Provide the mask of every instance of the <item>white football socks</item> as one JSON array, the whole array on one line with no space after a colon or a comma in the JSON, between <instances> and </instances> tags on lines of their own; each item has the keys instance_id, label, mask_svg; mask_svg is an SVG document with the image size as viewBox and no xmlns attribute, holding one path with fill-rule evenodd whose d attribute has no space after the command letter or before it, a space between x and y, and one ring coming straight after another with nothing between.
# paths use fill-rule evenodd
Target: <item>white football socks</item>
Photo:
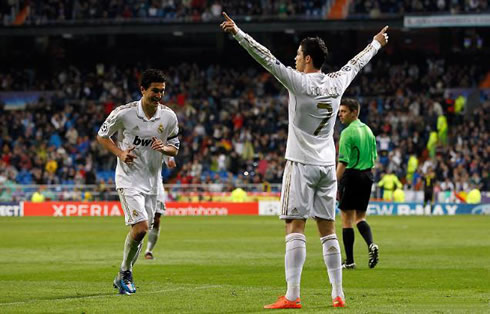
<instances>
[{"instance_id":1,"label":"white football socks","mask_svg":"<svg viewBox=\"0 0 490 314\"><path fill-rule=\"evenodd\" d=\"M156 244L159 237L160 231L160 227L156 228L153 228L149 231L146 252L152 252L153 249Z\"/></svg>"},{"instance_id":2,"label":"white football socks","mask_svg":"<svg viewBox=\"0 0 490 314\"><path fill-rule=\"evenodd\" d=\"M338 296L342 297L344 300L344 296L342 286L342 275L341 256L339 243L335 234L331 234L324 237L320 238L323 248L323 254L325 265L326 265L330 282L332 285L332 300Z\"/></svg>"},{"instance_id":3,"label":"white football socks","mask_svg":"<svg viewBox=\"0 0 490 314\"><path fill-rule=\"evenodd\" d=\"M301 275L303 267L306 257L306 239L305 235L298 233L290 233L285 238L286 243L285 264L285 269L287 285L287 289L286 298L291 301L295 301L296 299L300 297L300 287Z\"/></svg>"},{"instance_id":4,"label":"white football socks","mask_svg":"<svg viewBox=\"0 0 490 314\"><path fill-rule=\"evenodd\" d=\"M130 233L129 232L126 238L124 247L123 260L121 266L121 270L123 271L132 270L133 261L137 261L136 260L141 248L142 241L137 241L133 239Z\"/></svg>"},{"instance_id":5,"label":"white football socks","mask_svg":"<svg viewBox=\"0 0 490 314\"><path fill-rule=\"evenodd\" d=\"M131 262L131 268L133 267L136 262L140 254L143 244L143 240L140 240L142 241L138 244L138 248L137 252L133 258L133 260Z\"/></svg>"}]
</instances>

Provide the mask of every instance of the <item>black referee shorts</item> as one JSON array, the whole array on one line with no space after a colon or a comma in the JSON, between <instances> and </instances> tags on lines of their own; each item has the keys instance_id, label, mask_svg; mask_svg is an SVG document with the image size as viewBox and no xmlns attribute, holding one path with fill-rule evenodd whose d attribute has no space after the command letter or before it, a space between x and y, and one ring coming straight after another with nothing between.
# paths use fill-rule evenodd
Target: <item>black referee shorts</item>
<instances>
[{"instance_id":1,"label":"black referee shorts","mask_svg":"<svg viewBox=\"0 0 490 314\"><path fill-rule=\"evenodd\" d=\"M432 202L433 200L433 191L431 190L425 190L424 193L424 202Z\"/></svg>"},{"instance_id":2,"label":"black referee shorts","mask_svg":"<svg viewBox=\"0 0 490 314\"><path fill-rule=\"evenodd\" d=\"M364 170L346 169L338 185L339 195L339 209L344 210L351 210L366 211L369 202L373 180L373 175L371 169Z\"/></svg>"}]
</instances>

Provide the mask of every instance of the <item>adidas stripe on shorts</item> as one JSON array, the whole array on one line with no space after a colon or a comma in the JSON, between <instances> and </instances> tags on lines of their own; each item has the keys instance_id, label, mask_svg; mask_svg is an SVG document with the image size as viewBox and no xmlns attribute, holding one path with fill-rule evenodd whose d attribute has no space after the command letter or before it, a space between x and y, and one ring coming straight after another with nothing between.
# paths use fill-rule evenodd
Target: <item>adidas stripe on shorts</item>
<instances>
[{"instance_id":1,"label":"adidas stripe on shorts","mask_svg":"<svg viewBox=\"0 0 490 314\"><path fill-rule=\"evenodd\" d=\"M337 188L335 165L327 166L308 165L287 160L283 176L281 196L281 219L297 219L318 218L329 220L335 220L335 208Z\"/></svg>"}]
</instances>

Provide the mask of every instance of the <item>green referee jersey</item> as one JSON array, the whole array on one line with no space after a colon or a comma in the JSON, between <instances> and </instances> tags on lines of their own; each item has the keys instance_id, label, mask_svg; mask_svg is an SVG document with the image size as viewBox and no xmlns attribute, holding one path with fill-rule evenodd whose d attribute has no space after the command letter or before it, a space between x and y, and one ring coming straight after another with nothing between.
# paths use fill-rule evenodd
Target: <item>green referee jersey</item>
<instances>
[{"instance_id":1,"label":"green referee jersey","mask_svg":"<svg viewBox=\"0 0 490 314\"><path fill-rule=\"evenodd\" d=\"M358 119L350 123L342 132L340 136L339 153L339 161L347 164L346 168L351 169L364 170L373 168L377 157L376 140L370 128Z\"/></svg>"}]
</instances>

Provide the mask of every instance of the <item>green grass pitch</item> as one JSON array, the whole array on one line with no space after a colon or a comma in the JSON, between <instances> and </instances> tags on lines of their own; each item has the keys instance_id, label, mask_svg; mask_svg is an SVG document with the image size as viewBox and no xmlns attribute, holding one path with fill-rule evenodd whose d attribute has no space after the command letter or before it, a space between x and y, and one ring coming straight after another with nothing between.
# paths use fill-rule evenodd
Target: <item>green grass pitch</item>
<instances>
[{"instance_id":1,"label":"green grass pitch","mask_svg":"<svg viewBox=\"0 0 490 314\"><path fill-rule=\"evenodd\" d=\"M90 313L97 312L169 313L264 313L262 306L273 301L285 292L284 269L284 225L277 217L261 217L232 216L228 217L168 217L163 220L161 236L154 252L157 259L150 261L144 260L141 256L133 271L138 293L131 296L119 296L112 287L112 282L121 261L123 243L127 230L121 217L54 218L48 217L0 218L0 313L23 312L50 312ZM340 309L331 308L330 289L321 253L321 246L313 220L307 223L307 256L302 279L302 310L279 311L284 312L318 313L323 312L371 313L490 313L490 216L445 216L441 217L369 217L375 240L380 246L380 264L373 270L367 268L367 250L361 237L356 230L355 255L358 269L344 272L344 287L348 308ZM336 232L341 236L340 221Z\"/></svg>"}]
</instances>

